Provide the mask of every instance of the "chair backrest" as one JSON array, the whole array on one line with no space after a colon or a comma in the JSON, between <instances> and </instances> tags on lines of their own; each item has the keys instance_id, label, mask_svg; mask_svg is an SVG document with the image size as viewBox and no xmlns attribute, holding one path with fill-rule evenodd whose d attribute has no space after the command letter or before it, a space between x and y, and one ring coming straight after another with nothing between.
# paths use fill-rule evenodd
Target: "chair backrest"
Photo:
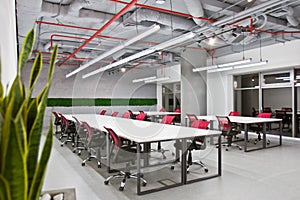
<instances>
[{"instance_id":1,"label":"chair backrest","mask_svg":"<svg viewBox=\"0 0 300 200\"><path fill-rule=\"evenodd\" d=\"M201 120L194 120L192 124L191 123L191 127L201 129L208 129L208 126L210 122L209 121Z\"/></svg>"},{"instance_id":2,"label":"chair backrest","mask_svg":"<svg viewBox=\"0 0 300 200\"><path fill-rule=\"evenodd\" d=\"M193 123L196 119L197 121L197 116L194 114L189 114L187 113L186 115L188 118L190 122L191 123Z\"/></svg>"},{"instance_id":3,"label":"chair backrest","mask_svg":"<svg viewBox=\"0 0 300 200\"><path fill-rule=\"evenodd\" d=\"M62 124L65 128L69 127L70 123L69 122L64 116L64 115L60 113L61 118L62 122Z\"/></svg>"},{"instance_id":4,"label":"chair backrest","mask_svg":"<svg viewBox=\"0 0 300 200\"><path fill-rule=\"evenodd\" d=\"M263 112L259 113L257 117L260 118L270 118L272 114L273 113L268 113Z\"/></svg>"},{"instance_id":5,"label":"chair backrest","mask_svg":"<svg viewBox=\"0 0 300 200\"><path fill-rule=\"evenodd\" d=\"M264 107L263 109L263 113L272 113L272 111L271 107Z\"/></svg>"},{"instance_id":6,"label":"chair backrest","mask_svg":"<svg viewBox=\"0 0 300 200\"><path fill-rule=\"evenodd\" d=\"M106 112L106 110L102 110L100 113L100 115L104 115Z\"/></svg>"},{"instance_id":7,"label":"chair backrest","mask_svg":"<svg viewBox=\"0 0 300 200\"><path fill-rule=\"evenodd\" d=\"M130 118L130 112L127 111L123 113L122 118Z\"/></svg>"},{"instance_id":8,"label":"chair backrest","mask_svg":"<svg viewBox=\"0 0 300 200\"><path fill-rule=\"evenodd\" d=\"M76 128L77 132L79 130L82 125L83 127L83 124L74 116L71 117L75 120Z\"/></svg>"},{"instance_id":9,"label":"chair backrest","mask_svg":"<svg viewBox=\"0 0 300 200\"><path fill-rule=\"evenodd\" d=\"M166 111L165 108L162 107L159 111L160 112L165 112Z\"/></svg>"},{"instance_id":10,"label":"chair backrest","mask_svg":"<svg viewBox=\"0 0 300 200\"><path fill-rule=\"evenodd\" d=\"M292 112L292 108L288 107L282 107L281 110L284 111L288 112Z\"/></svg>"},{"instance_id":11,"label":"chair backrest","mask_svg":"<svg viewBox=\"0 0 300 200\"><path fill-rule=\"evenodd\" d=\"M118 112L113 112L111 116L114 117L115 117L120 113Z\"/></svg>"},{"instance_id":12,"label":"chair backrest","mask_svg":"<svg viewBox=\"0 0 300 200\"><path fill-rule=\"evenodd\" d=\"M145 120L145 119L147 115L147 114L143 112L139 112L141 113L136 116L136 120L141 120L141 121Z\"/></svg>"},{"instance_id":13,"label":"chair backrest","mask_svg":"<svg viewBox=\"0 0 300 200\"><path fill-rule=\"evenodd\" d=\"M240 112L236 111L231 111L229 114L229 116L239 116L240 114Z\"/></svg>"},{"instance_id":14,"label":"chair backrest","mask_svg":"<svg viewBox=\"0 0 300 200\"><path fill-rule=\"evenodd\" d=\"M82 122L83 125L87 131L87 133L86 144L87 148L98 148L103 145L106 140L105 135L104 133L100 131L95 132L94 128L90 127L90 125L86 122Z\"/></svg>"},{"instance_id":15,"label":"chair backrest","mask_svg":"<svg viewBox=\"0 0 300 200\"><path fill-rule=\"evenodd\" d=\"M173 116L165 115L162 120L161 123L164 124L171 124L173 121L175 117L176 116Z\"/></svg>"},{"instance_id":16,"label":"chair backrest","mask_svg":"<svg viewBox=\"0 0 300 200\"><path fill-rule=\"evenodd\" d=\"M115 149L116 148L117 148L121 146L122 145L120 137L110 128L104 126L104 127L107 131L107 132L109 135L113 143Z\"/></svg>"},{"instance_id":17,"label":"chair backrest","mask_svg":"<svg viewBox=\"0 0 300 200\"><path fill-rule=\"evenodd\" d=\"M179 109L177 109L173 112L181 113L181 110Z\"/></svg>"},{"instance_id":18,"label":"chair backrest","mask_svg":"<svg viewBox=\"0 0 300 200\"><path fill-rule=\"evenodd\" d=\"M131 110L128 110L129 114L130 114L130 118L133 119L135 119L135 116Z\"/></svg>"},{"instance_id":19,"label":"chair backrest","mask_svg":"<svg viewBox=\"0 0 300 200\"><path fill-rule=\"evenodd\" d=\"M224 131L230 131L230 121L228 117L226 116L217 116L219 130Z\"/></svg>"}]
</instances>

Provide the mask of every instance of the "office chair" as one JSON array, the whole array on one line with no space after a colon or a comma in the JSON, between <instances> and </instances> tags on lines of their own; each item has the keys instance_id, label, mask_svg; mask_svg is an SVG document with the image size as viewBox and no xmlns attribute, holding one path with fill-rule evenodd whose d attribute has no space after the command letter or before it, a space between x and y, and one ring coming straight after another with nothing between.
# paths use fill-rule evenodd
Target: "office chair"
<instances>
[{"instance_id":1,"label":"office chair","mask_svg":"<svg viewBox=\"0 0 300 200\"><path fill-rule=\"evenodd\" d=\"M106 137L105 133L99 130L97 130L93 128L91 128L87 122L82 122L84 126L87 131L87 138L85 144L85 148L87 149L88 153L87 157L82 162L82 166L85 166L85 163L93 158L97 160L98 169L99 168L101 168L101 147L102 149L106 141Z\"/></svg>"},{"instance_id":2,"label":"office chair","mask_svg":"<svg viewBox=\"0 0 300 200\"><path fill-rule=\"evenodd\" d=\"M59 139L60 140L63 142L61 142L61 146L62 146L68 142L72 142L72 147L76 146L75 145L75 139L76 131L76 127L74 122L70 120L68 120L62 115L64 114L59 113L61 117L62 128L61 135ZM63 138L67 138L64 141L63 140Z\"/></svg>"},{"instance_id":3,"label":"office chair","mask_svg":"<svg viewBox=\"0 0 300 200\"><path fill-rule=\"evenodd\" d=\"M157 149L151 149L152 152L158 152L162 154L164 160L165 159L166 159L165 153L166 151L170 151L171 150L166 150L161 147L161 142L158 142L158 144ZM172 124L175 118L175 116L165 115L162 120L161 123L164 124Z\"/></svg>"},{"instance_id":4,"label":"office chair","mask_svg":"<svg viewBox=\"0 0 300 200\"><path fill-rule=\"evenodd\" d=\"M143 112L141 112L137 115L135 119L137 120L144 121L146 119L147 115L147 114L142 111Z\"/></svg>"},{"instance_id":5,"label":"office chair","mask_svg":"<svg viewBox=\"0 0 300 200\"><path fill-rule=\"evenodd\" d=\"M108 133L112 144L110 148L110 155L112 159L112 163L126 163L126 166L124 170L119 170L117 174L109 176L104 182L105 185L108 185L109 181L114 178L123 178L120 184L119 191L123 191L125 186L126 180L130 178L137 178L137 173L131 173L129 169L130 167L130 163L134 163L136 160L136 154L137 152L136 145L124 145L121 141L120 137L110 128L106 127L104 127L107 131L107 135ZM142 177L141 176L142 185L145 186L147 185L147 181Z\"/></svg>"},{"instance_id":6,"label":"office chair","mask_svg":"<svg viewBox=\"0 0 300 200\"><path fill-rule=\"evenodd\" d=\"M259 112L253 107L252 108L252 117L256 117L257 116Z\"/></svg>"},{"instance_id":7,"label":"office chair","mask_svg":"<svg viewBox=\"0 0 300 200\"><path fill-rule=\"evenodd\" d=\"M55 134L56 134L60 133L61 131L60 132L58 131L58 127L60 127L61 130L61 120L61 119L58 114L57 112L52 112L55 118L54 120L55 130Z\"/></svg>"},{"instance_id":8,"label":"office chair","mask_svg":"<svg viewBox=\"0 0 300 200\"><path fill-rule=\"evenodd\" d=\"M82 150L86 150L85 145L87 137L87 131L85 129L84 124L80 121L74 116L72 116L75 121L76 132L75 135L75 147L73 149L73 153L77 153L75 152L78 151L77 155L81 155Z\"/></svg>"},{"instance_id":9,"label":"office chair","mask_svg":"<svg viewBox=\"0 0 300 200\"><path fill-rule=\"evenodd\" d=\"M205 137L194 137L196 138L187 141L187 149L188 153L187 166L187 173L189 173L190 166L194 164L202 167L206 173L208 172L208 168L206 166L202 161L198 160L192 160L192 151L197 150L204 150L206 147ZM195 119L192 123L190 127L201 129L208 129L209 121ZM182 145L182 143L177 141L174 145L175 147L176 148L181 149ZM172 167L171 165L171 169L174 169L174 164Z\"/></svg>"},{"instance_id":10,"label":"office chair","mask_svg":"<svg viewBox=\"0 0 300 200\"><path fill-rule=\"evenodd\" d=\"M231 111L228 116L239 116L240 114L240 112L235 111Z\"/></svg>"},{"instance_id":11,"label":"office chair","mask_svg":"<svg viewBox=\"0 0 300 200\"><path fill-rule=\"evenodd\" d=\"M102 110L100 113L100 115L105 115L106 111L107 110Z\"/></svg>"},{"instance_id":12,"label":"office chair","mask_svg":"<svg viewBox=\"0 0 300 200\"><path fill-rule=\"evenodd\" d=\"M130 112L127 111L123 113L122 118L130 118Z\"/></svg>"},{"instance_id":13,"label":"office chair","mask_svg":"<svg viewBox=\"0 0 300 200\"><path fill-rule=\"evenodd\" d=\"M174 122L177 123L181 123L181 115L175 115ZM177 109L173 112L180 113L181 113L181 110L179 109Z\"/></svg>"},{"instance_id":14,"label":"office chair","mask_svg":"<svg viewBox=\"0 0 300 200\"><path fill-rule=\"evenodd\" d=\"M165 112L166 111L165 108L162 107L159 111L160 112Z\"/></svg>"},{"instance_id":15,"label":"office chair","mask_svg":"<svg viewBox=\"0 0 300 200\"><path fill-rule=\"evenodd\" d=\"M254 124L249 127L249 129L256 132L258 136L254 141L254 144L258 144L256 143L262 140L260 132L261 133L263 130L263 123L256 123L258 124ZM258 114L257 117L260 118L271 118L272 113L266 113L262 112ZM268 146L270 144L270 140L268 138L267 142Z\"/></svg>"},{"instance_id":16,"label":"office chair","mask_svg":"<svg viewBox=\"0 0 300 200\"><path fill-rule=\"evenodd\" d=\"M187 124L187 126L191 126L192 123L196 120L198 120L196 115L194 114L190 114L186 113L186 117L187 116L189 120L189 124Z\"/></svg>"},{"instance_id":17,"label":"office chair","mask_svg":"<svg viewBox=\"0 0 300 200\"><path fill-rule=\"evenodd\" d=\"M120 113L118 112L113 112L111 116L114 117L115 117Z\"/></svg>"},{"instance_id":18,"label":"office chair","mask_svg":"<svg viewBox=\"0 0 300 200\"><path fill-rule=\"evenodd\" d=\"M134 114L133 113L131 110L128 110L128 111L130 115L131 120L132 119L136 119L136 115Z\"/></svg>"},{"instance_id":19,"label":"office chair","mask_svg":"<svg viewBox=\"0 0 300 200\"><path fill-rule=\"evenodd\" d=\"M241 146L237 144L232 142L233 137L241 133L240 127L236 124L231 122L227 116L216 116L218 121L219 130L222 131L222 134L226 139L227 140L224 144L223 142L223 146L226 146L226 151L228 151L228 148L232 146L239 148L239 150L242 150L242 148ZM215 147L220 148L218 145Z\"/></svg>"}]
</instances>

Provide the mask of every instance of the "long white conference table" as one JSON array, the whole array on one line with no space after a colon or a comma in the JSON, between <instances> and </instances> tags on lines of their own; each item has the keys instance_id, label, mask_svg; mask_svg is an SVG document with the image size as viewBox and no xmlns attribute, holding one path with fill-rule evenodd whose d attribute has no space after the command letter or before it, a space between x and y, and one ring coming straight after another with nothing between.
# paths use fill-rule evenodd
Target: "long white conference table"
<instances>
[{"instance_id":1,"label":"long white conference table","mask_svg":"<svg viewBox=\"0 0 300 200\"><path fill-rule=\"evenodd\" d=\"M117 135L121 136L133 141L137 143L137 172L138 176L137 181L137 193L138 195L150 193L194 182L208 179L216 177L221 176L221 149L223 148L218 148L218 166L217 173L203 177L191 180L187 180L187 161L186 159L187 155L187 151L181 152L181 182L170 185L152 189L145 190L141 191L141 182L140 178L141 172L141 145L146 145L154 142L176 140L182 140L182 149L187 149L187 139L192 138L199 136L214 136L218 137L219 146L221 143L221 132L216 130L206 130L180 126L170 125L152 122L143 121L121 118L102 115L92 114L74 114L72 115L65 115L66 118L72 120L72 116L75 116L78 120L82 121L86 121L90 126L105 131L104 126L111 128L115 131ZM107 166L109 170L110 166L109 145L107 145ZM145 165L142 167L147 167L148 163Z\"/></svg>"},{"instance_id":2,"label":"long white conference table","mask_svg":"<svg viewBox=\"0 0 300 200\"><path fill-rule=\"evenodd\" d=\"M264 149L274 147L281 146L282 144L282 119L272 118L260 118L254 117L234 116L228 116L230 121L234 123L243 124L244 126L244 151L247 152ZM262 146L257 148L248 149L248 129L250 124L263 124L263 139ZM268 123L279 123L279 143L276 145L265 145L267 144L266 133L267 135L266 127ZM215 120L216 122L217 120L216 116L212 115L207 115L209 116L197 116L198 119L203 119L211 122L211 126Z\"/></svg>"}]
</instances>

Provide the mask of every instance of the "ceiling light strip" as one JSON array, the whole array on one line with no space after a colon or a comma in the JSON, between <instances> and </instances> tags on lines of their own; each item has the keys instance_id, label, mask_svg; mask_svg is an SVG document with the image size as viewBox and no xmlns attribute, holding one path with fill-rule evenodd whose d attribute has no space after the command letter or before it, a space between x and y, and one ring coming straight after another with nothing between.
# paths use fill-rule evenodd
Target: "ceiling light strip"
<instances>
[{"instance_id":1,"label":"ceiling light strip","mask_svg":"<svg viewBox=\"0 0 300 200\"><path fill-rule=\"evenodd\" d=\"M160 26L158 25L153 25L149 29L134 37L124 42L121 42L121 44L108 51L104 53L92 60L86 63L70 73L66 75L66 79L67 78L77 73L103 59L130 45L152 34L156 32L160 29Z\"/></svg>"},{"instance_id":2,"label":"ceiling light strip","mask_svg":"<svg viewBox=\"0 0 300 200\"><path fill-rule=\"evenodd\" d=\"M137 59L155 52L156 51L162 50L167 48L173 46L177 45L185 41L193 38L196 34L190 32L180 36L167 41L160 44L154 46L148 49L142 51L138 53L132 55L121 60L115 62L96 70L86 74L82 76L82 78L86 78L88 77L107 70L113 68L131 61Z\"/></svg>"},{"instance_id":3,"label":"ceiling light strip","mask_svg":"<svg viewBox=\"0 0 300 200\"><path fill-rule=\"evenodd\" d=\"M245 59L237 61L235 61L227 63L216 65L208 66L204 67L196 68L193 69L193 72L196 72L208 70L220 68L232 66L239 65L247 63L249 63L253 60L251 58L249 59Z\"/></svg>"},{"instance_id":4,"label":"ceiling light strip","mask_svg":"<svg viewBox=\"0 0 300 200\"><path fill-rule=\"evenodd\" d=\"M132 80L132 83L136 83L145 81L153 79L156 79L156 76L150 76L152 77L148 77L136 79Z\"/></svg>"},{"instance_id":5,"label":"ceiling light strip","mask_svg":"<svg viewBox=\"0 0 300 200\"><path fill-rule=\"evenodd\" d=\"M145 80L144 83L148 83L162 81L169 80L170 79L169 75L168 77L162 77L154 79L149 80Z\"/></svg>"}]
</instances>

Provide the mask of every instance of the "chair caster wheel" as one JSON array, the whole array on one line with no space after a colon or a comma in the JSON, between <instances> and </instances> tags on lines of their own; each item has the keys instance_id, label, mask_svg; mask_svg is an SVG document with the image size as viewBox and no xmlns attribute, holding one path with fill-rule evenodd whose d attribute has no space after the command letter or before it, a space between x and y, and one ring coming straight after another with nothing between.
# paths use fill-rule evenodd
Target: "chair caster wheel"
<instances>
[{"instance_id":1,"label":"chair caster wheel","mask_svg":"<svg viewBox=\"0 0 300 200\"><path fill-rule=\"evenodd\" d=\"M77 150L73 150L73 153L77 152L75 151Z\"/></svg>"},{"instance_id":2,"label":"chair caster wheel","mask_svg":"<svg viewBox=\"0 0 300 200\"><path fill-rule=\"evenodd\" d=\"M108 185L109 181L105 180L104 183L106 185Z\"/></svg>"},{"instance_id":3,"label":"chair caster wheel","mask_svg":"<svg viewBox=\"0 0 300 200\"><path fill-rule=\"evenodd\" d=\"M124 189L124 187L119 187L119 191L123 191Z\"/></svg>"},{"instance_id":4,"label":"chair caster wheel","mask_svg":"<svg viewBox=\"0 0 300 200\"><path fill-rule=\"evenodd\" d=\"M75 147L74 143L73 145L72 143L72 147Z\"/></svg>"},{"instance_id":5,"label":"chair caster wheel","mask_svg":"<svg viewBox=\"0 0 300 200\"><path fill-rule=\"evenodd\" d=\"M146 182L143 182L142 185L143 186L145 187L147 184Z\"/></svg>"},{"instance_id":6,"label":"chair caster wheel","mask_svg":"<svg viewBox=\"0 0 300 200\"><path fill-rule=\"evenodd\" d=\"M85 163L82 163L82 166L85 166Z\"/></svg>"},{"instance_id":7,"label":"chair caster wheel","mask_svg":"<svg viewBox=\"0 0 300 200\"><path fill-rule=\"evenodd\" d=\"M187 174L190 174L190 171L187 171Z\"/></svg>"},{"instance_id":8,"label":"chair caster wheel","mask_svg":"<svg viewBox=\"0 0 300 200\"><path fill-rule=\"evenodd\" d=\"M204 169L205 171L206 174L208 171L208 169Z\"/></svg>"},{"instance_id":9,"label":"chair caster wheel","mask_svg":"<svg viewBox=\"0 0 300 200\"><path fill-rule=\"evenodd\" d=\"M143 178L144 176L144 174L141 174L140 177Z\"/></svg>"},{"instance_id":10,"label":"chair caster wheel","mask_svg":"<svg viewBox=\"0 0 300 200\"><path fill-rule=\"evenodd\" d=\"M225 150L228 151L228 149Z\"/></svg>"},{"instance_id":11,"label":"chair caster wheel","mask_svg":"<svg viewBox=\"0 0 300 200\"><path fill-rule=\"evenodd\" d=\"M62 147L63 147L63 144L59 145Z\"/></svg>"},{"instance_id":12,"label":"chair caster wheel","mask_svg":"<svg viewBox=\"0 0 300 200\"><path fill-rule=\"evenodd\" d=\"M171 166L171 170L174 170L174 166Z\"/></svg>"},{"instance_id":13,"label":"chair caster wheel","mask_svg":"<svg viewBox=\"0 0 300 200\"><path fill-rule=\"evenodd\" d=\"M241 146L240 148L239 146L239 150L242 150Z\"/></svg>"},{"instance_id":14,"label":"chair caster wheel","mask_svg":"<svg viewBox=\"0 0 300 200\"><path fill-rule=\"evenodd\" d=\"M78 155L80 156L81 154L79 151Z\"/></svg>"},{"instance_id":15,"label":"chair caster wheel","mask_svg":"<svg viewBox=\"0 0 300 200\"><path fill-rule=\"evenodd\" d=\"M98 168L101 168L101 164L98 164Z\"/></svg>"}]
</instances>

